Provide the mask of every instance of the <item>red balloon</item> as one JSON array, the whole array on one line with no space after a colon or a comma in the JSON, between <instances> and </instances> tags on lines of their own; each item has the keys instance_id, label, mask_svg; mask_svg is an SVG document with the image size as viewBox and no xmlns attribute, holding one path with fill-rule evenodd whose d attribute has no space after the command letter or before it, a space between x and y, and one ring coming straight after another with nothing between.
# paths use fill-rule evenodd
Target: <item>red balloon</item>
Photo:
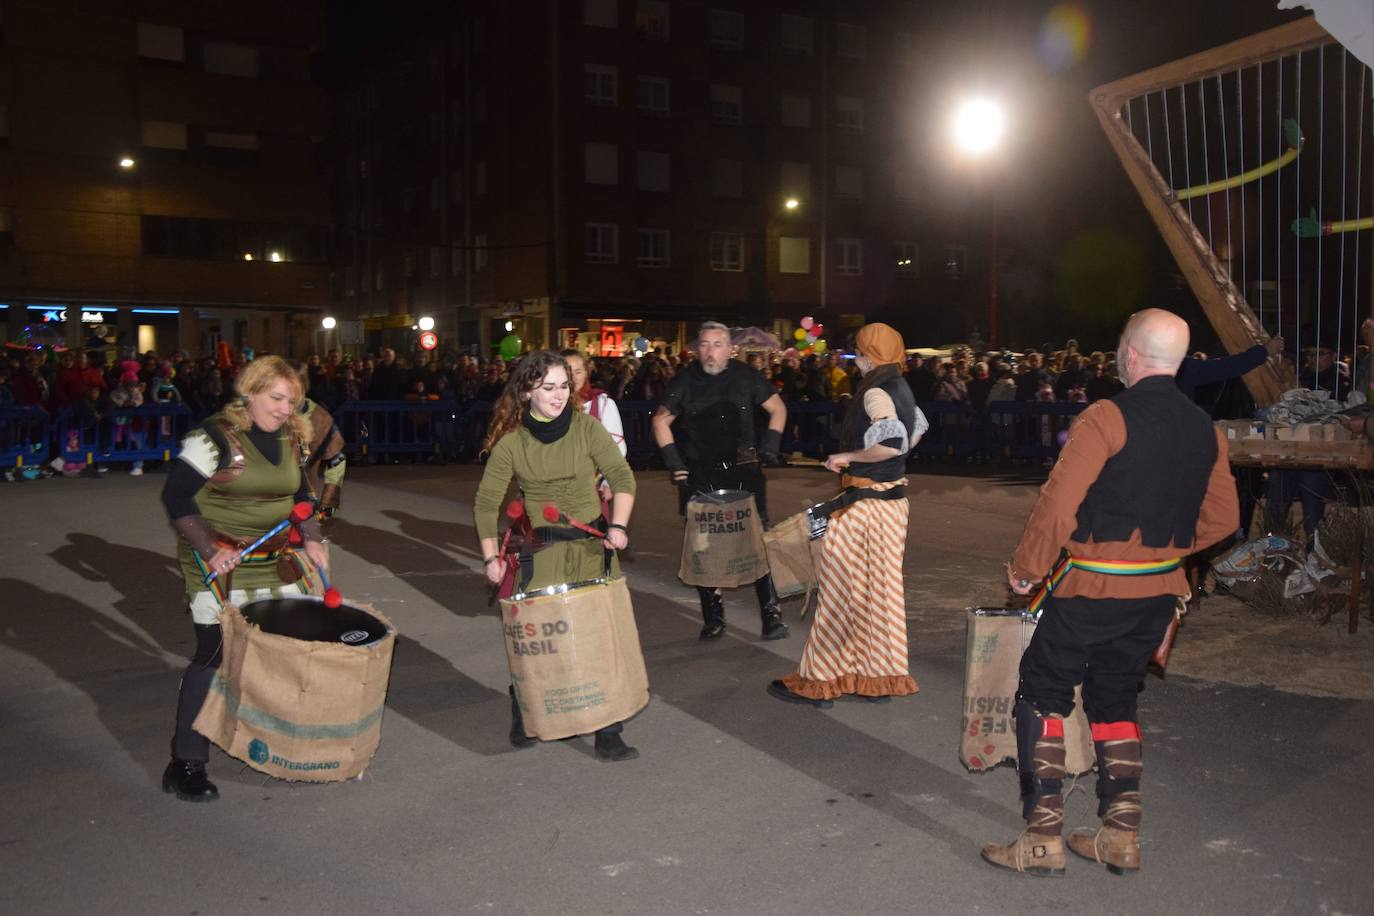
<instances>
[{"instance_id":1,"label":"red balloon","mask_svg":"<svg viewBox=\"0 0 1374 916\"><path fill-rule=\"evenodd\" d=\"M824 333L824 325L820 323L816 323L811 330L811 334L815 337L821 337Z\"/></svg>"}]
</instances>

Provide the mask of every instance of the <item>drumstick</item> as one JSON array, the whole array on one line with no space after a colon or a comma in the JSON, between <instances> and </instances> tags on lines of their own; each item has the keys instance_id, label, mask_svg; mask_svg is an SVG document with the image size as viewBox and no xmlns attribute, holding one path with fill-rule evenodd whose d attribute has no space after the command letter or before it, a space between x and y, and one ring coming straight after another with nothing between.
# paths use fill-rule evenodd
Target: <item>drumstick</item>
<instances>
[{"instance_id":1,"label":"drumstick","mask_svg":"<svg viewBox=\"0 0 1374 916\"><path fill-rule=\"evenodd\" d=\"M314 511L313 505L305 500L295 504L287 518L276 525L239 552L236 556L236 560L241 560L247 555L278 534L292 524L299 524L309 518ZM219 573L212 570L204 580L207 585L218 577Z\"/></svg>"},{"instance_id":2,"label":"drumstick","mask_svg":"<svg viewBox=\"0 0 1374 916\"><path fill-rule=\"evenodd\" d=\"M338 589L332 587L324 568L321 564L314 564L319 575L324 588L323 602L325 606L332 609L340 607L342 603L342 596Z\"/></svg>"},{"instance_id":3,"label":"drumstick","mask_svg":"<svg viewBox=\"0 0 1374 916\"><path fill-rule=\"evenodd\" d=\"M522 501L514 500L506 507L506 514L512 523L508 528L503 538L498 555L503 557L506 553L508 544L515 527L519 521L527 517Z\"/></svg>"},{"instance_id":4,"label":"drumstick","mask_svg":"<svg viewBox=\"0 0 1374 916\"><path fill-rule=\"evenodd\" d=\"M568 516L561 512L557 506L553 504L545 505L543 512L544 518L551 523L564 523L593 536L599 539L606 537L606 533L590 525Z\"/></svg>"}]
</instances>

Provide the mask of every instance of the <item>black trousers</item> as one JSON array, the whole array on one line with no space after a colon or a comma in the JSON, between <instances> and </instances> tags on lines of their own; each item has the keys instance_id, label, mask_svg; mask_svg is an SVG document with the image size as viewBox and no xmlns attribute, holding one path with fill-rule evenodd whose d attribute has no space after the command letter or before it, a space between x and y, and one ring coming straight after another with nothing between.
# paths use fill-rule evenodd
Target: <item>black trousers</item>
<instances>
[{"instance_id":1,"label":"black trousers","mask_svg":"<svg viewBox=\"0 0 1374 916\"><path fill-rule=\"evenodd\" d=\"M176 722L172 751L174 757L181 760L204 763L209 760L209 740L191 727L202 707L222 657L221 626L194 624L196 638L196 651L182 678L178 699Z\"/></svg>"},{"instance_id":2,"label":"black trousers","mask_svg":"<svg viewBox=\"0 0 1374 916\"><path fill-rule=\"evenodd\" d=\"M1082 683L1084 710L1090 722L1136 721L1138 690L1148 661L1160 643L1174 613L1177 598L1167 595L1137 599L1048 598L1035 633L1021 660L1018 694L1043 714L1053 713L1067 716L1074 709L1074 688Z\"/></svg>"}]
</instances>

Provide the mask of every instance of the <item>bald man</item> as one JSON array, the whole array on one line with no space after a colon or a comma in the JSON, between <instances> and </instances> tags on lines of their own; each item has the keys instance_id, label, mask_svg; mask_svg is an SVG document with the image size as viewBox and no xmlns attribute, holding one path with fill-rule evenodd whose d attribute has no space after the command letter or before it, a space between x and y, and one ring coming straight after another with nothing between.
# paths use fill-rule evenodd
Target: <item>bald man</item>
<instances>
[{"instance_id":1,"label":"bald man","mask_svg":"<svg viewBox=\"0 0 1374 916\"><path fill-rule=\"evenodd\" d=\"M1227 461L1227 446L1206 415L1179 390L1173 378L1188 348L1189 328L1179 316L1153 308L1133 315L1122 334L1116 361L1127 389L1112 399L1095 402L1081 413L1032 512L1007 569L1011 589L1023 595L1049 576L1054 588L1036 596L1042 616L1021 661L1015 715L1025 831L1008 845L986 845L981 854L989 863L1025 874L1062 877L1065 865L1061 787L1066 774L1063 720L1074 709L1074 691L1079 684L1097 755L1100 829L1069 836L1069 849L1116 872L1139 869L1141 746L1136 699L1145 668L1173 618L1179 598L1190 592L1180 559L1235 532L1238 522L1237 494Z\"/></svg>"}]
</instances>

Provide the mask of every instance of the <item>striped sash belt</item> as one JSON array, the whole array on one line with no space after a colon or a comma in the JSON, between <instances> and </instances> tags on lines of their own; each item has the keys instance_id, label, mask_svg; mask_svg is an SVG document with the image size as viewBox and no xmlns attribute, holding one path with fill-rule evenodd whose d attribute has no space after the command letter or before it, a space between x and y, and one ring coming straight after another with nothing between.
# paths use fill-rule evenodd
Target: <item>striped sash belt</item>
<instances>
[{"instance_id":1,"label":"striped sash belt","mask_svg":"<svg viewBox=\"0 0 1374 916\"><path fill-rule=\"evenodd\" d=\"M1155 575L1173 571L1181 566L1182 558L1148 561L1093 560L1065 555L1057 564L1046 581L1037 592L1028 608L1028 613L1038 619L1045 601L1068 572L1074 568L1105 575L1118 576L1136 576Z\"/></svg>"}]
</instances>

